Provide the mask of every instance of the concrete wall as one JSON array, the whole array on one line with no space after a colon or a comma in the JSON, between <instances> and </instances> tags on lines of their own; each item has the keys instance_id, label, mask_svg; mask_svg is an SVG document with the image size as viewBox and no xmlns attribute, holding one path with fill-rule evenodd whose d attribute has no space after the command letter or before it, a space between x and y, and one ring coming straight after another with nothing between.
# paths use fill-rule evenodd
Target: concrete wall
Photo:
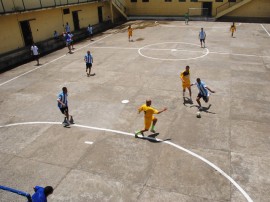
<instances>
[{"instance_id":1,"label":"concrete wall","mask_svg":"<svg viewBox=\"0 0 270 202\"><path fill-rule=\"evenodd\" d=\"M33 38L34 42L39 42L47 39L52 37L55 29L60 35L64 30L63 25L68 22L73 32L74 28L72 15L72 11L78 11L79 20L80 24L80 28L86 28L90 24L99 24L98 13L98 7L101 6L103 7L103 19L106 20L108 16L111 16L110 11L110 6L109 2L101 2L99 3L94 3L84 4L73 6L68 6L59 8L47 9L12 14L0 16L0 27L2 27L0 34L0 39L1 43L0 50L0 54L2 54L25 46L24 41L22 34L20 25L20 21L29 20ZM69 8L71 13L63 15L62 9Z\"/></svg>"},{"instance_id":2,"label":"concrete wall","mask_svg":"<svg viewBox=\"0 0 270 202\"><path fill-rule=\"evenodd\" d=\"M179 0L172 0L172 2L166 2L163 0L149 0L149 2L142 2L142 0L138 0L135 4L129 0L125 0L128 10L128 15L156 15L177 16L182 16L187 12L189 8L202 8L202 2L212 2L212 14L215 15L216 13L216 8L228 2L228 0L224 0L223 2L215 2L215 0L200 0L197 2L190 2L190 0L186 0L186 2L179 2ZM191 11L195 13L196 15L196 11Z\"/></svg>"},{"instance_id":3,"label":"concrete wall","mask_svg":"<svg viewBox=\"0 0 270 202\"><path fill-rule=\"evenodd\" d=\"M149 0L149 2L142 2L142 0L137 0L137 2L132 2L129 0L125 0L127 7L127 11L128 15L133 15L137 16L142 15L146 16L157 15L162 16L160 15L169 16L183 16L188 10L188 8L202 8L202 2L212 2L212 15L215 16L216 14L216 8L228 2L228 0L223 0L223 2L217 2L214 0L198 0L198 2L190 2L190 0L186 0L186 2L179 2L179 0L172 0L172 2L166 2L163 0ZM244 6L229 14L231 16L254 17L270 17L270 0L254 0L251 2Z\"/></svg>"},{"instance_id":4,"label":"concrete wall","mask_svg":"<svg viewBox=\"0 0 270 202\"><path fill-rule=\"evenodd\" d=\"M270 18L270 0L254 0L249 3L236 10L229 13L225 16L236 17L253 17L266 18L266 17Z\"/></svg>"}]
</instances>

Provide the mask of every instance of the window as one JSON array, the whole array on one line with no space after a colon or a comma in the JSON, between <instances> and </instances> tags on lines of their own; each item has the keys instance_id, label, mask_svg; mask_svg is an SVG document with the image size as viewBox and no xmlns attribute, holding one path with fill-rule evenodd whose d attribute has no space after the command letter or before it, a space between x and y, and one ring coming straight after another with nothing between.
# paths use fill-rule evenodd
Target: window
<instances>
[{"instance_id":1,"label":"window","mask_svg":"<svg viewBox=\"0 0 270 202\"><path fill-rule=\"evenodd\" d=\"M69 14L70 12L69 8L65 9L63 9L63 14L66 15L64 14Z\"/></svg>"},{"instance_id":2,"label":"window","mask_svg":"<svg viewBox=\"0 0 270 202\"><path fill-rule=\"evenodd\" d=\"M236 2L236 0L229 0L229 2Z\"/></svg>"},{"instance_id":3,"label":"window","mask_svg":"<svg viewBox=\"0 0 270 202\"><path fill-rule=\"evenodd\" d=\"M172 0L165 0L165 2L172 2Z\"/></svg>"},{"instance_id":4,"label":"window","mask_svg":"<svg viewBox=\"0 0 270 202\"><path fill-rule=\"evenodd\" d=\"M186 2L186 0L179 0L179 2Z\"/></svg>"},{"instance_id":5,"label":"window","mask_svg":"<svg viewBox=\"0 0 270 202\"><path fill-rule=\"evenodd\" d=\"M198 2L198 0L191 0L191 2Z\"/></svg>"},{"instance_id":6,"label":"window","mask_svg":"<svg viewBox=\"0 0 270 202\"><path fill-rule=\"evenodd\" d=\"M137 2L137 0L131 0L131 2Z\"/></svg>"},{"instance_id":7,"label":"window","mask_svg":"<svg viewBox=\"0 0 270 202\"><path fill-rule=\"evenodd\" d=\"M142 2L149 2L149 0L142 0Z\"/></svg>"},{"instance_id":8,"label":"window","mask_svg":"<svg viewBox=\"0 0 270 202\"><path fill-rule=\"evenodd\" d=\"M214 0L217 2L223 2L223 0Z\"/></svg>"}]
</instances>

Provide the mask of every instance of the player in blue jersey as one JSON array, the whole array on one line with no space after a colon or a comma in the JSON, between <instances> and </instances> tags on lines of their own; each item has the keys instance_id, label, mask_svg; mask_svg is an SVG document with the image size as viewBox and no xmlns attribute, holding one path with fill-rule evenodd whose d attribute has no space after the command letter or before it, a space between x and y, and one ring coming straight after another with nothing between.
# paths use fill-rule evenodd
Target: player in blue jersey
<instances>
[{"instance_id":1,"label":"player in blue jersey","mask_svg":"<svg viewBox=\"0 0 270 202\"><path fill-rule=\"evenodd\" d=\"M95 74L95 73L91 75L91 70L93 62L93 57L91 53L89 52L91 51L87 51L87 53L84 57L84 60L86 64L86 72L88 77L90 76L94 76Z\"/></svg>"},{"instance_id":2,"label":"player in blue jersey","mask_svg":"<svg viewBox=\"0 0 270 202\"><path fill-rule=\"evenodd\" d=\"M199 91L198 95L197 96L196 100L199 106L199 110L202 110L202 108L200 100L202 97L203 99L206 103L209 101L209 95L210 97L209 90L211 93L215 93L216 92L212 90L203 82L202 82L200 78L197 78L196 81L198 82L191 84L191 86L196 85Z\"/></svg>"},{"instance_id":3,"label":"player in blue jersey","mask_svg":"<svg viewBox=\"0 0 270 202\"><path fill-rule=\"evenodd\" d=\"M205 48L205 44L206 34L204 30L203 29L202 27L201 30L199 33L199 37L201 45L201 49L203 47L202 44L203 43L204 44L204 48Z\"/></svg>"},{"instance_id":4,"label":"player in blue jersey","mask_svg":"<svg viewBox=\"0 0 270 202\"><path fill-rule=\"evenodd\" d=\"M74 123L73 117L70 114L69 116L68 102L67 98L68 96L67 92L68 92L66 87L64 87L63 86L62 91L58 96L57 103L58 101L58 106L61 112L61 113L65 115L65 118L63 123L65 126L69 126L69 125ZM69 118L70 116L70 120Z\"/></svg>"},{"instance_id":5,"label":"player in blue jersey","mask_svg":"<svg viewBox=\"0 0 270 202\"><path fill-rule=\"evenodd\" d=\"M36 186L33 188L35 192L32 196L32 202L47 202L47 197L52 194L54 190L53 191L53 187L49 186L46 186L45 188L38 186Z\"/></svg>"}]
</instances>

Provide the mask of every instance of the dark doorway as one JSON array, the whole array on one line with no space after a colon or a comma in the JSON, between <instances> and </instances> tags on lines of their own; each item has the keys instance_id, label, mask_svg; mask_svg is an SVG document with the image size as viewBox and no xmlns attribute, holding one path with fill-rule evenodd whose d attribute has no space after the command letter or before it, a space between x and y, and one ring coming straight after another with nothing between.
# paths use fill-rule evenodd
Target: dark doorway
<instances>
[{"instance_id":1,"label":"dark doorway","mask_svg":"<svg viewBox=\"0 0 270 202\"><path fill-rule=\"evenodd\" d=\"M79 30L80 28L79 22L78 11L73 11L72 14L73 18L74 28L75 30Z\"/></svg>"},{"instance_id":2,"label":"dark doorway","mask_svg":"<svg viewBox=\"0 0 270 202\"><path fill-rule=\"evenodd\" d=\"M203 16L211 17L212 15L212 2L203 2L203 9L204 7L203 12Z\"/></svg>"},{"instance_id":3,"label":"dark doorway","mask_svg":"<svg viewBox=\"0 0 270 202\"><path fill-rule=\"evenodd\" d=\"M101 6L99 7L98 8L98 13L99 23L102 23L103 21L103 15L102 10L102 6Z\"/></svg>"},{"instance_id":4,"label":"dark doorway","mask_svg":"<svg viewBox=\"0 0 270 202\"><path fill-rule=\"evenodd\" d=\"M21 27L22 33L24 40L25 46L28 46L33 44L33 39L30 25L29 21L20 21L20 25Z\"/></svg>"}]
</instances>

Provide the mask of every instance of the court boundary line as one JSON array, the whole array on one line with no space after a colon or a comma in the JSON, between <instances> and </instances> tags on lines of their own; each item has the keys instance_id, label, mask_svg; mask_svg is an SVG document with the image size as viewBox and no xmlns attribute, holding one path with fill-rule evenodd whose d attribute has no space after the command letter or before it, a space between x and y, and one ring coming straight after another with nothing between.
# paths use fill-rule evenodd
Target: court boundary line
<instances>
[{"instance_id":1,"label":"court boundary line","mask_svg":"<svg viewBox=\"0 0 270 202\"><path fill-rule=\"evenodd\" d=\"M270 34L267 30L263 25L264 24L260 24L261 26L265 31L268 35L270 38Z\"/></svg>"},{"instance_id":2,"label":"court boundary line","mask_svg":"<svg viewBox=\"0 0 270 202\"><path fill-rule=\"evenodd\" d=\"M221 52L209 51L209 54L214 54L229 55L233 55L247 57L270 57L270 56L263 56L257 55L245 54L237 53ZM90 48L97 49L103 49L101 48L107 49L111 49L134 50L138 50L142 48L142 46L141 48L123 47L118 47L106 46L102 47L94 46ZM143 48L145 50L165 50L169 51L170 50L174 50L173 48L171 49L170 48L164 49L166 48L162 49L147 48ZM176 49L176 51L180 51L193 52L200 52L202 51L187 50L181 49ZM184 43L182 42L177 42L180 43ZM154 44L150 44L148 45L152 45ZM176 59L174 60L178 60L180 59ZM197 46L199 46L198 44Z\"/></svg>"},{"instance_id":3,"label":"court boundary line","mask_svg":"<svg viewBox=\"0 0 270 202\"><path fill-rule=\"evenodd\" d=\"M198 26L190 25L192 26L188 25L178 25L180 26L175 25L171 25L161 24L157 21L155 21L155 24L159 25L163 27L175 28L179 28L183 27L187 28L191 27L189 28L201 28L203 27L205 29L212 29L210 28L217 29L222 29L225 28L223 29L227 28L226 29L229 27L224 26L208 27ZM235 26L241 26L242 24L243 23L239 23ZM193 21L188 21L191 22ZM182 22L184 22L183 20ZM202 22L201 20L200 22Z\"/></svg>"},{"instance_id":4,"label":"court boundary line","mask_svg":"<svg viewBox=\"0 0 270 202\"><path fill-rule=\"evenodd\" d=\"M164 143L172 146L179 149L180 150L185 152L198 159L202 161L212 168L217 171L224 177L232 183L241 193L247 200L249 202L253 202L253 201L250 197L238 183L227 174L220 168L208 160L192 151L185 148L170 141L163 141L157 138L156 139L157 141L161 141L161 143ZM134 136L134 134L122 131L109 129L96 127L89 126L83 125L75 124L71 126L73 127L84 128L96 130L109 132L126 135L130 136ZM43 124L62 125L62 123L60 122L22 122L18 123L9 124L1 126L0 127L1 128L3 128L15 126L26 125Z\"/></svg>"}]
</instances>

